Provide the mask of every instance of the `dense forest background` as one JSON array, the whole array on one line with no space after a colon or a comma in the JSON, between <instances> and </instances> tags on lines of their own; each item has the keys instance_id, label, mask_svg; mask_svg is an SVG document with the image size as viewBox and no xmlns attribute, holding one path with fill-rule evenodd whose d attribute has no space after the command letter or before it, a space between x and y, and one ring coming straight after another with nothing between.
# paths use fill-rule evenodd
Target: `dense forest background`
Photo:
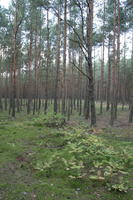
<instances>
[{"instance_id":1,"label":"dense forest background","mask_svg":"<svg viewBox=\"0 0 133 200\"><path fill-rule=\"evenodd\" d=\"M15 117L16 112L26 111L28 114L33 113L33 114L41 112L47 113L48 109L52 109L54 113L60 112L69 119L75 110L81 115L84 115L85 119L90 119L91 126L96 124L96 116L95 101L100 102L100 108L97 113L102 114L105 106L108 113L110 110L110 120L109 122L112 126L117 118L117 109L120 104L123 111L125 106L129 105L129 122L131 123L133 119L133 26L133 4L132 0L105 0L101 1L85 0L55 0L12 0L8 10L0 6L0 110L8 110L11 116Z\"/></svg>"}]
</instances>

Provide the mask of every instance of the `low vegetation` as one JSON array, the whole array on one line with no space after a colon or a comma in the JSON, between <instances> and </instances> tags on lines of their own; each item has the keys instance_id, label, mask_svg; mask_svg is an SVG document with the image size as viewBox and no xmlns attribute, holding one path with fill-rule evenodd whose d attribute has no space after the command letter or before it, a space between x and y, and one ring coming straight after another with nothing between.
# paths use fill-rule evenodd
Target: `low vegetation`
<instances>
[{"instance_id":1,"label":"low vegetation","mask_svg":"<svg viewBox=\"0 0 133 200\"><path fill-rule=\"evenodd\" d=\"M49 127L44 123L36 124L35 119L32 117L26 118L22 116L15 121L6 120L1 121L0 126L0 177L0 198L6 200L31 199L40 200L64 200L68 199L93 200L97 199L110 200L132 200L133 192L133 152L132 148L133 142L132 140L127 141L121 140L114 134L112 138L108 134L111 129L89 129L85 123L82 123L76 127L71 124L62 127L58 126ZM46 118L47 123L51 121L52 114L48 114L45 118L41 116L37 118L37 121L43 122ZM59 125L62 120L62 116L57 116Z\"/></svg>"},{"instance_id":2,"label":"low vegetation","mask_svg":"<svg viewBox=\"0 0 133 200\"><path fill-rule=\"evenodd\" d=\"M35 126L44 126L44 125L48 127L56 127L58 128L64 126L66 124L66 120L64 116L59 113L58 114L50 113L50 112L45 115L42 115L38 117L34 118L33 119L32 124Z\"/></svg>"}]
</instances>

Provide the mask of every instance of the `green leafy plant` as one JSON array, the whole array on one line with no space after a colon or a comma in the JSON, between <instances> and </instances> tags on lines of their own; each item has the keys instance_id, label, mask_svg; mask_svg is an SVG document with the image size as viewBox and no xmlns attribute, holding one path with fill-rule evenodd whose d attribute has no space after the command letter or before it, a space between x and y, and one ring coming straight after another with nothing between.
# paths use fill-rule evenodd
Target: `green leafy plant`
<instances>
[{"instance_id":1,"label":"green leafy plant","mask_svg":"<svg viewBox=\"0 0 133 200\"><path fill-rule=\"evenodd\" d=\"M128 184L122 183L118 183L116 184L110 185L112 184L107 184L108 190L111 191L112 190L120 192L124 192L124 193L128 192L128 188L129 189L127 185Z\"/></svg>"},{"instance_id":2,"label":"green leafy plant","mask_svg":"<svg viewBox=\"0 0 133 200\"><path fill-rule=\"evenodd\" d=\"M50 113L45 114L47 115L42 115L38 117L34 118L33 123L34 126L44 126L44 125L48 127L59 127L57 128L64 126L66 124L66 120L64 116L59 113L58 114Z\"/></svg>"},{"instance_id":3,"label":"green leafy plant","mask_svg":"<svg viewBox=\"0 0 133 200\"><path fill-rule=\"evenodd\" d=\"M123 155L123 152L118 152L103 139L95 135L85 134L82 129L77 129L76 132L74 128L74 131L70 133L64 133L64 140L67 141L63 147L62 151L60 151L54 155L49 159L47 164L43 165L40 170L40 171L48 169L54 170L56 167L59 168L62 173L67 176L70 180L75 179L87 179L93 181L102 181L106 185L110 184L110 188L114 189L114 190L122 192L127 190L128 188L125 183L123 178L127 176L128 174L126 170L126 162L125 157L126 151ZM116 180L121 180L120 183L116 183Z\"/></svg>"}]
</instances>

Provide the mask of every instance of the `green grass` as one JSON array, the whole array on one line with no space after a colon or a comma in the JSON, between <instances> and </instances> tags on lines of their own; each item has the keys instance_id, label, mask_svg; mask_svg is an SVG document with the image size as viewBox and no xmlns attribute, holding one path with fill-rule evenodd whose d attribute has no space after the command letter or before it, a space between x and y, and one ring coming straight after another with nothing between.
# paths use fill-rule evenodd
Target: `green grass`
<instances>
[{"instance_id":1,"label":"green grass","mask_svg":"<svg viewBox=\"0 0 133 200\"><path fill-rule=\"evenodd\" d=\"M132 200L133 198L133 151L132 147L133 145L133 141L119 139L119 135L117 129L107 129L95 135L91 135L91 129L89 132L87 122L81 122L76 128L71 125L68 125L62 128L51 128L44 126L34 126L32 122L34 121L32 116L27 117L23 115L18 115L16 120L7 119L7 114L4 113L0 115L1 119L5 114L5 118L0 123L0 199L5 200L66 200L68 199L77 200ZM108 180L100 181L96 178L96 181L89 178L91 174L89 170L93 169L94 160L101 162L102 167L105 167L103 160L105 160L108 166L111 158L113 165L118 164L120 168L123 167L122 171L129 173L121 177L128 186L128 192L126 193L118 191L108 191L107 182L113 185L115 181L112 177ZM80 160L87 165L82 169ZM79 176L85 173L86 173L85 177L79 179ZM97 174L99 168L95 168L95 173ZM122 137L129 137L129 132L127 136L126 134ZM77 178L69 178L74 175ZM111 130L113 133L111 137L110 134ZM112 168L118 171L115 166ZM101 172L105 172L103 168ZM103 152L103 158L101 153L101 152ZM121 178L118 174L117 177ZM65 168L71 168L68 170Z\"/></svg>"}]
</instances>

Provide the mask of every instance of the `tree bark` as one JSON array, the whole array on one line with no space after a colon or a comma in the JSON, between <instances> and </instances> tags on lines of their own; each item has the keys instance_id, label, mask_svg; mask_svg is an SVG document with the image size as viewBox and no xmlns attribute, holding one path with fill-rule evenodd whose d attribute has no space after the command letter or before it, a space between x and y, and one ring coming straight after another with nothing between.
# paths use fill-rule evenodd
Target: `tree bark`
<instances>
[{"instance_id":1,"label":"tree bark","mask_svg":"<svg viewBox=\"0 0 133 200\"><path fill-rule=\"evenodd\" d=\"M88 0L88 6L89 4L87 11L87 23L88 21L87 26L87 51L88 55L87 66L87 74L89 78L89 86L88 84L89 92L90 107L91 111L91 119L90 117L91 122L91 126L95 126L96 124L96 116L95 105L95 101L94 84L93 77L92 60L92 42L93 26L93 5L94 1L92 0Z\"/></svg>"}]
</instances>

